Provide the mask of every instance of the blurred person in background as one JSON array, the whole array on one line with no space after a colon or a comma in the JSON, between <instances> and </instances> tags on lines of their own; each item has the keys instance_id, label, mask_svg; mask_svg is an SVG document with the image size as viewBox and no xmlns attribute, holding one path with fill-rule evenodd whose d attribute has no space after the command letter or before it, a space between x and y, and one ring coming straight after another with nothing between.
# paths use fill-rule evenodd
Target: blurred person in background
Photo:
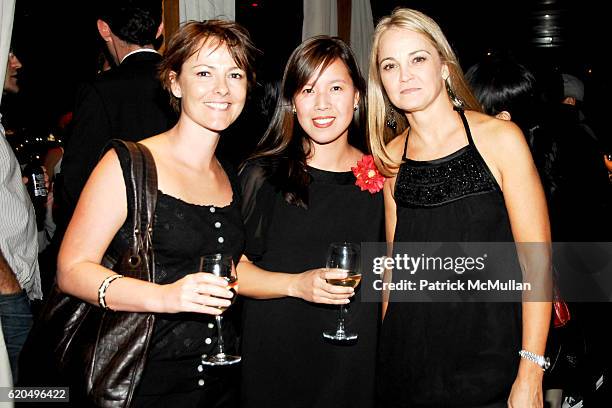
<instances>
[{"instance_id":1,"label":"blurred person in background","mask_svg":"<svg viewBox=\"0 0 612 408\"><path fill-rule=\"evenodd\" d=\"M153 48L155 41L163 31L161 0L108 0L99 3L97 29L107 49L106 58L111 58L115 68L99 73L93 82L82 84L77 92L70 134L66 142L61 165L61 176L57 181L54 196L56 231L44 266L46 281L52 281L55 274L56 257L62 239L84 185L101 156L102 150L111 139L116 138L132 141L137 141L167 131L176 121L176 115L173 111L157 76L157 68L162 56Z\"/></svg>"},{"instance_id":2,"label":"blurred person in background","mask_svg":"<svg viewBox=\"0 0 612 408\"><path fill-rule=\"evenodd\" d=\"M117 66L110 70L101 72L94 82L83 84L77 95L73 118L72 132L65 148L62 164L63 183L61 198L63 218L60 223L67 224L83 187L86 181L99 159L104 146L113 138L135 141L166 131L177 121L157 76L157 67L162 57L154 48L155 41L163 32L161 0L113 0L102 2L98 11L97 29L108 50L107 54ZM58 225L60 229L66 225Z\"/></svg>"},{"instance_id":3,"label":"blurred person in background","mask_svg":"<svg viewBox=\"0 0 612 408\"><path fill-rule=\"evenodd\" d=\"M11 147L6 140L4 129L0 123L0 207L1 211L0 218L0 322L9 357L13 378L16 382L18 377L17 368L18 357L32 325L32 314L30 306L30 299L38 299L42 297L38 257L37 228L33 205L22 179L21 169ZM12 52L9 53L6 74L4 81L3 93L19 93L18 72L22 66L18 58Z\"/></svg>"},{"instance_id":4,"label":"blurred person in background","mask_svg":"<svg viewBox=\"0 0 612 408\"><path fill-rule=\"evenodd\" d=\"M597 152L598 140L586 122L580 108L584 95L584 87L581 81L574 76L545 71L544 89L539 85L535 75L527 68L512 58L504 56L493 56L485 59L469 69L466 76L476 96L486 113L501 119L514 121L523 131L528 141L547 196L554 240L586 240L597 241L608 233L604 216L599 208L606 205L606 191L608 187L604 179L605 170L598 161L600 156ZM589 304L570 302L571 318L565 327L557 329L551 328L546 354L558 359L553 370L544 376L544 385L549 391L546 398L552 408L560 407L563 400L573 404L583 400L593 403L604 394L596 392L594 385L602 372L609 369L609 355L606 351L604 337L598 332L599 326L592 316L596 314ZM542 90L550 96L547 101L540 97ZM588 291L594 293L599 288L591 287ZM564 265L563 261L557 261L557 265Z\"/></svg>"}]
</instances>

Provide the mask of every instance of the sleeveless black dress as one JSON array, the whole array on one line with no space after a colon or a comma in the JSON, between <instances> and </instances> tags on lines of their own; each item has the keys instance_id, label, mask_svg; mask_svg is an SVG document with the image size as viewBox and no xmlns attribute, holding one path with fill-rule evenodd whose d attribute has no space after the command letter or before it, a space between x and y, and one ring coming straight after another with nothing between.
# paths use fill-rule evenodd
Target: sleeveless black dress
<instances>
[{"instance_id":1,"label":"sleeveless black dress","mask_svg":"<svg viewBox=\"0 0 612 408\"><path fill-rule=\"evenodd\" d=\"M146 363L141 381L135 392L131 407L222 407L235 406L236 391L231 388L237 384L238 367L213 367L201 366L202 354L211 355L216 349L217 334L214 317L206 314L179 313L175 314L157 314ZM226 162L221 162L231 183L233 194L232 202L224 207L191 204L158 191L152 242L155 256L156 283L163 284L172 283L198 270L200 257L207 254L220 253L232 254L235 263L239 261L244 245L244 228L240 211L240 193L236 174ZM229 351L233 349L236 337L232 320L232 307L224 315L224 340ZM129 157L118 151L125 178L129 176ZM127 236L122 236L123 228L115 239L127 244Z\"/></svg>"},{"instance_id":2,"label":"sleeveless black dress","mask_svg":"<svg viewBox=\"0 0 612 408\"><path fill-rule=\"evenodd\" d=\"M504 407L518 369L521 334L520 303L390 303L382 326L377 371L377 394L380 407ZM397 208L397 219L394 242L512 242L513 238L508 215L500 188L475 146L463 111L459 111L467 135L468 145L445 157L427 161L408 160L406 147L396 180L395 197Z\"/></svg>"},{"instance_id":3,"label":"sleeveless black dress","mask_svg":"<svg viewBox=\"0 0 612 408\"><path fill-rule=\"evenodd\" d=\"M245 299L243 319L241 408L281 407L302 408L370 408L374 406L374 377L380 308L377 303L360 302L359 286L346 315L346 329L359 333L359 337L355 343L343 345L330 343L323 338L322 331L335 328L339 306L310 303L300 299L289 297L265 300ZM287 203L281 194L267 181L261 166L249 165L241 173L241 183L243 188L245 224L247 237L245 254L259 266L267 270L294 273L325 266L327 249L330 243L339 241L362 242L380 241L384 236L382 192L372 194L357 188L353 172L331 172L309 167L308 172L313 179L309 187L309 206L307 210Z\"/></svg>"}]
</instances>

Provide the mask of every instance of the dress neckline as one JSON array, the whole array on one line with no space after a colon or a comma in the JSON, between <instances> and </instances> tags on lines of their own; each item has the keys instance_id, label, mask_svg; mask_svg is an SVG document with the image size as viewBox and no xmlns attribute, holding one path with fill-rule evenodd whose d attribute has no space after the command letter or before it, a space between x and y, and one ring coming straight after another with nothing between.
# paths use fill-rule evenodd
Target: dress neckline
<instances>
[{"instance_id":1,"label":"dress neckline","mask_svg":"<svg viewBox=\"0 0 612 408\"><path fill-rule=\"evenodd\" d=\"M182 204L196 208L208 208L206 209L214 208L218 210L226 209L232 206L235 200L236 189L235 188L233 177L228 170L226 164L223 159L216 156L217 161L223 170L230 183L230 185L232 192L232 196L230 202L227 204L222 206L218 206L211 204L202 204L192 203L184 200L178 197L165 193L158 188L158 195L163 196ZM155 157L153 157L153 160L155 164Z\"/></svg>"},{"instance_id":2,"label":"dress neckline","mask_svg":"<svg viewBox=\"0 0 612 408\"><path fill-rule=\"evenodd\" d=\"M449 154L445 156L439 158L427 160L415 160L407 158L404 158L404 162L409 163L415 166L434 165L441 164L454 159L460 156L472 146L468 144Z\"/></svg>"},{"instance_id":3,"label":"dress neckline","mask_svg":"<svg viewBox=\"0 0 612 408\"><path fill-rule=\"evenodd\" d=\"M319 169L311 166L307 165L307 171L312 177L314 182L329 184L336 184L341 185L354 184L356 179L352 171L337 172Z\"/></svg>"},{"instance_id":4,"label":"dress neckline","mask_svg":"<svg viewBox=\"0 0 612 408\"><path fill-rule=\"evenodd\" d=\"M439 158L427 160L414 160L407 157L408 151L408 141L410 134L410 128L408 129L402 158L403 162L408 162L415 165L431 165L440 164L453 159L459 156L469 149L474 143L469 125L463 108L454 107L454 109L459 115L463 124L468 144L451 153Z\"/></svg>"},{"instance_id":5,"label":"dress neckline","mask_svg":"<svg viewBox=\"0 0 612 408\"><path fill-rule=\"evenodd\" d=\"M166 197L172 200L181 204L196 208L208 209L213 208L217 210L223 210L228 208L232 206L234 202L234 192L232 192L232 197L231 201L227 204L223 206L218 206L211 204L199 204L188 202L180 198L167 194L162 191L158 189L158 196Z\"/></svg>"}]
</instances>

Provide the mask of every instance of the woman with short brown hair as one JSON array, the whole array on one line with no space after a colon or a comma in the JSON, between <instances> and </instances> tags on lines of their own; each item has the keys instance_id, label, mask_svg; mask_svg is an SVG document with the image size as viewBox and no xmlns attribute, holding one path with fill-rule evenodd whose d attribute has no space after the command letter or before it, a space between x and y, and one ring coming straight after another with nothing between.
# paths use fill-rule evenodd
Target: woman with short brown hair
<instances>
[{"instance_id":1,"label":"woman with short brown hair","mask_svg":"<svg viewBox=\"0 0 612 408\"><path fill-rule=\"evenodd\" d=\"M142 378L135 391L131 407L169 407L228 406L234 397L232 390L233 380L226 367L202 367L202 359L213 352L215 345L214 317L230 304L232 296L225 279L198 271L200 256L217 253L231 254L236 263L243 250L244 233L235 174L227 163L216 158L215 152L221 133L238 118L246 101L248 84L254 77L252 70L254 48L245 30L236 23L212 20L187 23L171 38L160 71L165 88L170 91L180 115L177 125L166 132L139 142L153 155L158 177L158 194L152 238L155 261L155 283L129 278L118 279L114 272L99 264L111 240L126 245L124 231L129 222L125 181L129 177L122 152L112 150L106 153L87 182L67 231L59 255L58 283L62 291L97 305L101 286L106 284L105 306L115 311L154 313L156 318ZM229 319L223 328L231 332ZM229 335L225 342L232 343Z\"/></svg>"}]
</instances>

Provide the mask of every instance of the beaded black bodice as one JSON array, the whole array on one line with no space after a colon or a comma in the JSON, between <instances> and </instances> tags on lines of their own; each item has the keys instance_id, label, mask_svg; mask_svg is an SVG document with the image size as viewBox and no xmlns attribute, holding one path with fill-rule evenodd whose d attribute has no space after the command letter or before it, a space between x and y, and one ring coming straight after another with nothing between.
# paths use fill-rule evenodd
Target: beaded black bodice
<instances>
[{"instance_id":1,"label":"beaded black bodice","mask_svg":"<svg viewBox=\"0 0 612 408\"><path fill-rule=\"evenodd\" d=\"M521 314L520 303L502 302L457 302L444 300L429 302L389 302L379 339L377 377L380 406L425 407L492 407L505 406L518 369L517 351L521 346ZM470 242L513 242L513 237L510 220L501 189L474 144L464 114L460 111L469 144L449 155L431 161L416 161L404 158L399 170L395 187L396 213L396 225L393 237L394 243L412 243L408 248L418 248L418 243L427 242L465 243ZM431 279L426 271L421 278ZM455 249L446 254L455 257ZM457 248L455 244L441 248ZM401 245L393 247L399 253ZM432 293L432 299L439 299Z\"/></svg>"},{"instance_id":2,"label":"beaded black bodice","mask_svg":"<svg viewBox=\"0 0 612 408\"><path fill-rule=\"evenodd\" d=\"M404 149L404 161L400 166L396 181L395 192L395 199L398 205L405 206L430 207L442 205L466 197L500 190L499 186L475 146L463 111L459 111L466 130L468 145L449 155L438 159L425 161L416 161L406 158L407 148Z\"/></svg>"}]
</instances>

